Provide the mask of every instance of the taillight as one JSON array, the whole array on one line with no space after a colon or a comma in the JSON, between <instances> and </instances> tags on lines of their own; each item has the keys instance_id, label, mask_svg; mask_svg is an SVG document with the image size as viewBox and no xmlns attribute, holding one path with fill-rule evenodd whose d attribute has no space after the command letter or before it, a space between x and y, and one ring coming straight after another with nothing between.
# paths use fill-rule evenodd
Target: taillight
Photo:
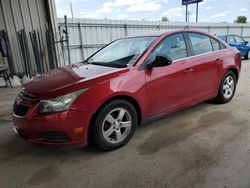
<instances>
[{"instance_id":1,"label":"taillight","mask_svg":"<svg viewBox=\"0 0 250 188\"><path fill-rule=\"evenodd\" d=\"M241 68L241 60L242 62L241 57L240 51L239 53L237 49L237 52L234 57L235 64L238 66L240 72Z\"/></svg>"}]
</instances>

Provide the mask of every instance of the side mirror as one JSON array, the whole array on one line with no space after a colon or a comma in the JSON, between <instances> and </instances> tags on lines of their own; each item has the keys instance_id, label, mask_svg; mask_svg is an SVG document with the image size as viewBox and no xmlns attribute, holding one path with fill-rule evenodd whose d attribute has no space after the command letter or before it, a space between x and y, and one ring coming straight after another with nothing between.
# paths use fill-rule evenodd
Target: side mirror
<instances>
[{"instance_id":1,"label":"side mirror","mask_svg":"<svg viewBox=\"0 0 250 188\"><path fill-rule=\"evenodd\" d=\"M169 57L165 55L157 55L155 59L152 63L147 64L147 69L150 69L154 67L158 67L167 66L171 64L172 64L172 59Z\"/></svg>"},{"instance_id":2,"label":"side mirror","mask_svg":"<svg viewBox=\"0 0 250 188\"><path fill-rule=\"evenodd\" d=\"M250 42L247 41L245 41L245 45L246 45Z\"/></svg>"}]
</instances>

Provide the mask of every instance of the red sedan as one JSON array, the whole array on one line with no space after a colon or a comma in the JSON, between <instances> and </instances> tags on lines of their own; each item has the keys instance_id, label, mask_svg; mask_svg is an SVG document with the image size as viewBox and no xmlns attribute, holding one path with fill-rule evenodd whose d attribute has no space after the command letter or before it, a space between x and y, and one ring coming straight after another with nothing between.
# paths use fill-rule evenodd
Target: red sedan
<instances>
[{"instance_id":1,"label":"red sedan","mask_svg":"<svg viewBox=\"0 0 250 188\"><path fill-rule=\"evenodd\" d=\"M38 144L44 144L61 146L72 145L84 146L90 143L103 150L114 150L124 145L131 139L137 126L146 120L168 114L212 98L219 103L227 103L233 98L240 72L241 64L241 56L239 51L216 37L199 31L182 30L173 32L153 33L123 38L114 41L94 54L83 62L57 69L43 75L26 85L15 101L13 111L14 130L21 136L30 142Z\"/></svg>"}]
</instances>

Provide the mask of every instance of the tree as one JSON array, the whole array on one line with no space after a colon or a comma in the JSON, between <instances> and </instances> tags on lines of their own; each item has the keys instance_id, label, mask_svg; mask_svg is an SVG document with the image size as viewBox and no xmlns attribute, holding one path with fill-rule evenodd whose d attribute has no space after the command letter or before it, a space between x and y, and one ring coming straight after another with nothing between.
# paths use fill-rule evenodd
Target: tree
<instances>
[{"instance_id":1,"label":"tree","mask_svg":"<svg viewBox=\"0 0 250 188\"><path fill-rule=\"evenodd\" d=\"M247 23L247 17L245 16L237 16L236 21L235 19L234 23Z\"/></svg>"},{"instance_id":2,"label":"tree","mask_svg":"<svg viewBox=\"0 0 250 188\"><path fill-rule=\"evenodd\" d=\"M162 21L165 22L169 22L169 19L166 17L162 17Z\"/></svg>"}]
</instances>

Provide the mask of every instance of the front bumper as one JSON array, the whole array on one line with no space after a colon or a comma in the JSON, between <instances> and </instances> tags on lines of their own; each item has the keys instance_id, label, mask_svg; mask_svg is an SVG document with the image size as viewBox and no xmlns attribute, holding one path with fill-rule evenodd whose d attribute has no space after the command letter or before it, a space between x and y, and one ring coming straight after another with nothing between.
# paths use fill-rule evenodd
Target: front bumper
<instances>
[{"instance_id":1,"label":"front bumper","mask_svg":"<svg viewBox=\"0 0 250 188\"><path fill-rule=\"evenodd\" d=\"M24 117L18 116L13 113L13 117L14 127L15 131L23 138L29 142L39 144L58 146L86 146L88 142L88 131L89 119L86 112L79 111L73 110L69 110L65 112L44 115L40 115L34 114L32 106Z\"/></svg>"}]
</instances>

